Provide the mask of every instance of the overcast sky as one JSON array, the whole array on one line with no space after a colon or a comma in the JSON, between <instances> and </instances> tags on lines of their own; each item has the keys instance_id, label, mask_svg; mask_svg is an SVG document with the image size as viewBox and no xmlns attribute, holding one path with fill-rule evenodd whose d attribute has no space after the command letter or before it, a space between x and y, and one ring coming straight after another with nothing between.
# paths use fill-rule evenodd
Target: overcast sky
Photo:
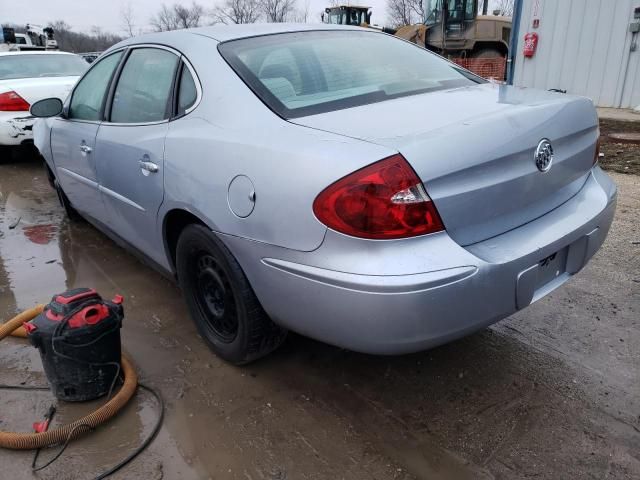
<instances>
[{"instance_id":1,"label":"overcast sky","mask_svg":"<svg viewBox=\"0 0 640 480\"><path fill-rule=\"evenodd\" d=\"M127 3L131 3L136 23L143 29L149 29L149 19L161 6L163 2L158 0L4 0L0 0L0 23L13 22L20 24L32 23L39 25L45 25L58 19L62 19L72 26L75 30L89 32L92 26L96 25L106 30L116 33L123 33L120 12ZM371 6L373 13L372 19L374 23L384 23L386 15L384 11L386 0L369 0L363 3ZM320 13L329 4L329 0L309 0L309 22L320 22ZM218 0L197 0L202 5L208 9L212 8ZM304 8L306 0L297 0L298 8ZM187 5L191 4L191 0L183 0L177 2ZM174 0L164 1L168 5L173 4Z\"/></svg>"},{"instance_id":2,"label":"overcast sky","mask_svg":"<svg viewBox=\"0 0 640 480\"><path fill-rule=\"evenodd\" d=\"M14 22L18 24L32 23L38 25L44 25L60 19L65 21L78 31L89 32L92 26L100 26L103 30L123 34L122 21L119 14L128 2L132 5L135 21L138 27L144 30L149 30L149 18L159 9L163 2L158 0L0 0L0 24L7 22ZM371 6L373 12L372 23L383 25L387 23L385 7L386 0L357 0L356 4L363 4ZM299 8L304 8L305 2L309 1L309 22L319 22L322 10L329 4L329 0L297 0ZM197 0L206 8L212 8L218 0ZM191 0L177 2L190 5ZM164 3L173 4L174 0L169 0Z\"/></svg>"}]
</instances>

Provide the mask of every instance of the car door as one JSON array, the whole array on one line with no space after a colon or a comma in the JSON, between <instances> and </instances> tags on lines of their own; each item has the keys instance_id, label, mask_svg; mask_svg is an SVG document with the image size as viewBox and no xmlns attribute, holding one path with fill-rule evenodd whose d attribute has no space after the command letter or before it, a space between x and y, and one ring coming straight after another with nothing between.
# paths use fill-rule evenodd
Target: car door
<instances>
[{"instance_id":1,"label":"car door","mask_svg":"<svg viewBox=\"0 0 640 480\"><path fill-rule=\"evenodd\" d=\"M124 53L120 51L107 56L95 64L78 83L73 91L63 114L54 120L51 130L51 148L58 181L72 204L79 211L100 220L103 211L101 195L98 188L95 158L95 139L103 116L105 101L112 78Z\"/></svg>"},{"instance_id":2,"label":"car door","mask_svg":"<svg viewBox=\"0 0 640 480\"><path fill-rule=\"evenodd\" d=\"M163 167L165 138L173 108L172 101L177 69L180 61L179 54L165 47L142 46L132 48L117 79L105 121L100 127L96 140L96 161L99 185L108 218L108 226L119 236L154 260L160 261L164 255L161 238L156 229L156 217L164 196Z\"/></svg>"}]
</instances>

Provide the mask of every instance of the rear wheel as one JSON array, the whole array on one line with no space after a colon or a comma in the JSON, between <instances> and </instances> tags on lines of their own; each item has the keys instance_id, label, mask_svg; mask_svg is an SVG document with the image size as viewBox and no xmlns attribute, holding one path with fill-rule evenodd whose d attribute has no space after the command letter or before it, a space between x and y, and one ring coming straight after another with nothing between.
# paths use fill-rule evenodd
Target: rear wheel
<instances>
[{"instance_id":1,"label":"rear wheel","mask_svg":"<svg viewBox=\"0 0 640 480\"><path fill-rule=\"evenodd\" d=\"M181 234L177 244L176 261L178 280L191 315L203 337L214 352L226 361L238 365L246 364L269 353L279 346L286 336L286 332L270 320L262 308L243 272L239 265L228 250L212 232L202 225L193 224L186 227Z\"/></svg>"}]
</instances>

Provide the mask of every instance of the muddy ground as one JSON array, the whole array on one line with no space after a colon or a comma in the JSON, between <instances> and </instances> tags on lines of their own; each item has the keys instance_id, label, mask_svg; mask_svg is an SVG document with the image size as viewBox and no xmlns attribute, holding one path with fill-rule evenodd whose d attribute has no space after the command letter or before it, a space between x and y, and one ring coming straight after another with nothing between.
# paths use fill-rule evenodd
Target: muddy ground
<instances>
[{"instance_id":1,"label":"muddy ground","mask_svg":"<svg viewBox=\"0 0 640 480\"><path fill-rule=\"evenodd\" d=\"M38 162L5 160L0 166L0 318L6 318L69 287L94 286L107 297L119 293L125 296L124 346L134 360L143 382L159 389L167 402L167 416L159 436L149 449L113 479L265 479L276 480L319 479L627 479L640 477L640 176L612 173L620 188L618 212L607 243L585 270L555 292L523 311L475 335L428 352L400 357L379 357L356 354L293 335L279 351L257 363L240 369L221 362L206 347L189 319L177 288L86 224L67 222ZM138 445L152 426L157 408L148 394L143 392L113 422L70 446L60 460L36 476L29 472L33 453L0 450L0 479L88 479L115 463ZM38 353L23 340L8 339L0 343L0 383L38 385L45 383ZM0 430L30 431L32 422L40 419L53 400L48 392L0 391ZM77 418L92 406L60 404L55 424ZM44 450L40 459L49 459L55 450Z\"/></svg>"},{"instance_id":2,"label":"muddy ground","mask_svg":"<svg viewBox=\"0 0 640 480\"><path fill-rule=\"evenodd\" d=\"M640 121L630 122L603 119L600 121L601 135L601 152L605 154L605 158L601 162L604 168L620 173L640 175ZM634 141L621 141L609 135L613 134L631 134L639 137Z\"/></svg>"}]
</instances>

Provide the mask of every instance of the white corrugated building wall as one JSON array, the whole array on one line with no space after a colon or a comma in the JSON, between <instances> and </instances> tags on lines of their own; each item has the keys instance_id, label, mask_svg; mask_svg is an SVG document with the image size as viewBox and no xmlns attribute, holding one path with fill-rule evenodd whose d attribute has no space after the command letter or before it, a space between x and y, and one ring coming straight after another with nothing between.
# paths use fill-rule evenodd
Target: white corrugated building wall
<instances>
[{"instance_id":1,"label":"white corrugated building wall","mask_svg":"<svg viewBox=\"0 0 640 480\"><path fill-rule=\"evenodd\" d=\"M549 89L565 90L569 93L590 97L598 107L631 108L640 107L640 33L633 33L632 24L640 22L640 0L524 0L515 63L513 85ZM533 58L525 58L523 54L524 35L530 31L538 34L538 46ZM534 22L537 18L539 26L534 29Z\"/></svg>"}]
</instances>

